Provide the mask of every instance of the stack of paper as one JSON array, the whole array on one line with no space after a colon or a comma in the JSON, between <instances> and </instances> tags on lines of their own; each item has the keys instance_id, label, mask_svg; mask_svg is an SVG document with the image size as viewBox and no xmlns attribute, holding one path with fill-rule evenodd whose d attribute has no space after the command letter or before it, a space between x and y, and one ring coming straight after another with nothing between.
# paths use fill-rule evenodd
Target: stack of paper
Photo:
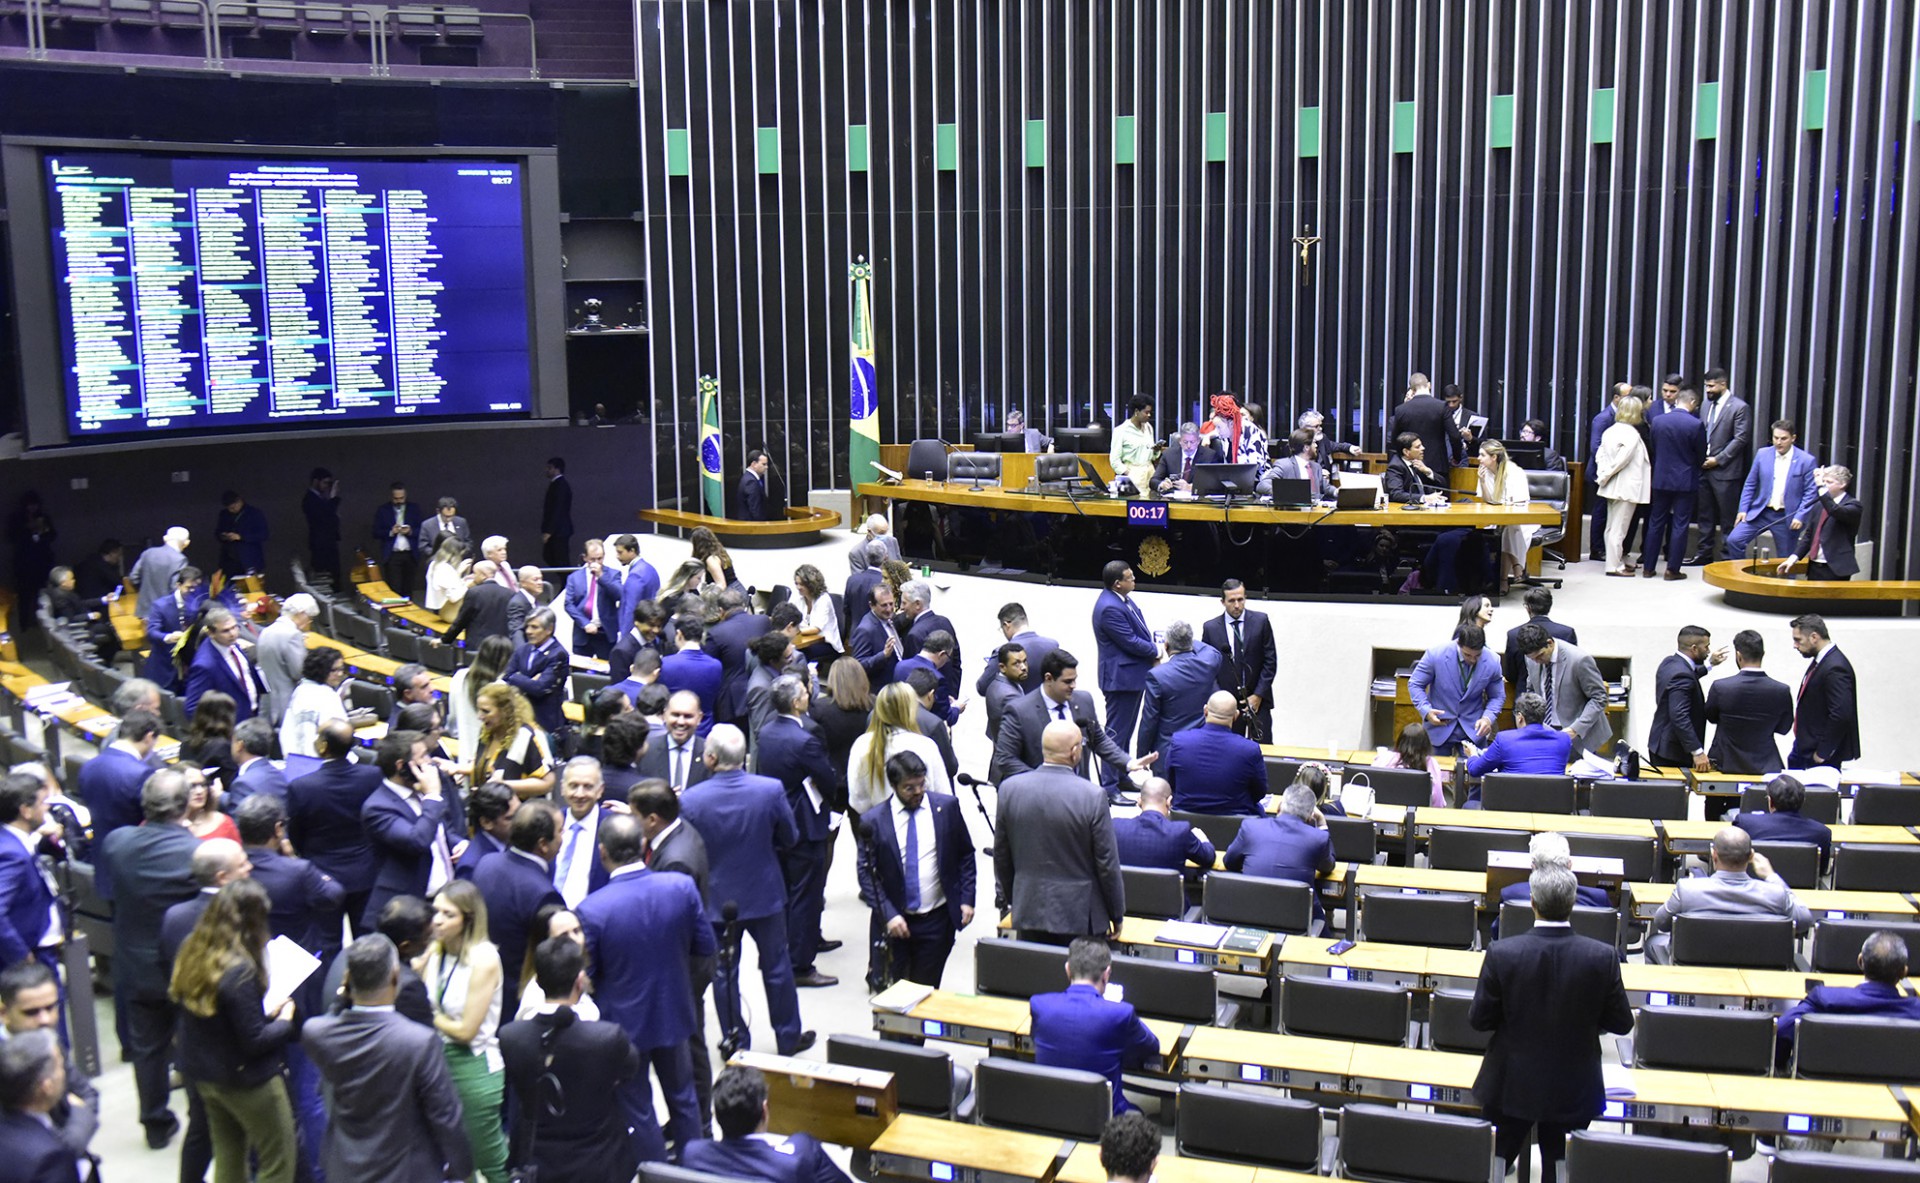
<instances>
[{"instance_id":1,"label":"stack of paper","mask_svg":"<svg viewBox=\"0 0 1920 1183\"><path fill-rule=\"evenodd\" d=\"M290 938L280 935L269 941L265 950L267 981L263 1002L265 1012L272 1015L320 966L319 960Z\"/></svg>"}]
</instances>

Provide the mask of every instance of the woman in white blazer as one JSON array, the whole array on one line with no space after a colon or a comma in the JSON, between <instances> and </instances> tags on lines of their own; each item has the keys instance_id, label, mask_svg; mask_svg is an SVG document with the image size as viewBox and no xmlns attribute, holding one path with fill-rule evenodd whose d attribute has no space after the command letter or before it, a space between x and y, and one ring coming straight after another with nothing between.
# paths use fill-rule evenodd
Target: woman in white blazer
<instances>
[{"instance_id":1,"label":"woman in white blazer","mask_svg":"<svg viewBox=\"0 0 1920 1183\"><path fill-rule=\"evenodd\" d=\"M1644 422L1644 401L1638 397L1626 396L1615 403L1615 421L1602 435L1599 450L1594 462L1599 495L1609 501L1605 536L1606 575L1630 577L1635 573L1624 563L1624 543L1637 507L1650 501L1651 465L1646 445L1640 434L1640 427Z\"/></svg>"}]
</instances>

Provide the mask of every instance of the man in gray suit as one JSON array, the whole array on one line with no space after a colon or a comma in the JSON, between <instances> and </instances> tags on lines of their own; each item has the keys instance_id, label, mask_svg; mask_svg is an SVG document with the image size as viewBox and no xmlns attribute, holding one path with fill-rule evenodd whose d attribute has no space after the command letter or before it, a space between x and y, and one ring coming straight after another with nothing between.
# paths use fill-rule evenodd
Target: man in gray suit
<instances>
[{"instance_id":1,"label":"man in gray suit","mask_svg":"<svg viewBox=\"0 0 1920 1183\"><path fill-rule=\"evenodd\" d=\"M1042 662L1039 688L1012 700L1005 707L991 765L991 777L997 784L1039 767L1044 759L1042 733L1052 722L1067 721L1081 731L1091 749L1113 768L1133 771L1149 766L1157 757L1157 751L1132 761L1099 723L1091 694L1077 688L1077 660L1070 652L1055 648ZM1088 770L1085 746L1072 767L1083 777Z\"/></svg>"},{"instance_id":2,"label":"man in gray suit","mask_svg":"<svg viewBox=\"0 0 1920 1183\"><path fill-rule=\"evenodd\" d=\"M393 1009L399 982L399 955L389 938L374 933L357 939L346 952L347 980L353 1005L346 1013L308 1019L302 1034L302 1044L330 1088L331 1109L324 1152L324 1168L328 1178L368 1183L406 1183L467 1177L474 1169L459 1098L454 1089L437 1032L399 1016Z\"/></svg>"},{"instance_id":3,"label":"man in gray suit","mask_svg":"<svg viewBox=\"0 0 1920 1183\"><path fill-rule=\"evenodd\" d=\"M1715 550L1716 530L1732 531L1742 487L1751 452L1751 410L1746 402L1728 391L1728 377L1725 369L1708 369L1702 379L1707 401L1699 413L1707 433L1707 455L1696 500L1694 523L1698 528L1698 547L1683 561L1686 566L1704 565L1711 560Z\"/></svg>"},{"instance_id":4,"label":"man in gray suit","mask_svg":"<svg viewBox=\"0 0 1920 1183\"><path fill-rule=\"evenodd\" d=\"M1043 763L1039 768L1007 778L999 786L994 860L998 897L1010 903L1012 926L1025 939L1065 944L1078 935L1103 938L1115 931L1125 914L1124 889L1112 822L1104 792L1080 773L1084 732L1077 722L1055 720L1042 731Z\"/></svg>"},{"instance_id":5,"label":"man in gray suit","mask_svg":"<svg viewBox=\"0 0 1920 1183\"><path fill-rule=\"evenodd\" d=\"M1790 887L1773 873L1767 857L1753 851L1750 834L1730 825L1717 831L1711 843L1712 876L1683 878L1653 918L1645 952L1648 962L1667 964L1672 962L1671 931L1675 919L1680 915L1739 916L1785 916L1792 919L1797 934L1804 934L1812 924L1811 911L1796 900Z\"/></svg>"},{"instance_id":6,"label":"man in gray suit","mask_svg":"<svg viewBox=\"0 0 1920 1183\"><path fill-rule=\"evenodd\" d=\"M312 595L297 593L284 600L280 617L262 632L254 651L255 662L266 680L268 689L266 716L277 729L282 722L293 692L301 680L307 651L306 635L318 613L318 605Z\"/></svg>"},{"instance_id":7,"label":"man in gray suit","mask_svg":"<svg viewBox=\"0 0 1920 1183\"><path fill-rule=\"evenodd\" d=\"M1597 752L1612 742L1612 727L1606 715L1608 689L1592 656L1569 642L1552 636L1544 627L1532 621L1516 630L1514 642L1528 660L1526 690L1541 695L1546 704L1546 724L1566 733L1573 741L1576 760L1581 750Z\"/></svg>"}]
</instances>

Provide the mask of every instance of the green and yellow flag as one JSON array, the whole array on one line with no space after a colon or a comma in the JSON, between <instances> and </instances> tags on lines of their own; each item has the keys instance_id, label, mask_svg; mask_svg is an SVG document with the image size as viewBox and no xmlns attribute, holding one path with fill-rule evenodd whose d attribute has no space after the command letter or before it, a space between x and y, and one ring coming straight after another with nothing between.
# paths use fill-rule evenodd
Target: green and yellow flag
<instances>
[{"instance_id":1,"label":"green and yellow flag","mask_svg":"<svg viewBox=\"0 0 1920 1183\"><path fill-rule=\"evenodd\" d=\"M724 492L718 398L719 384L713 376L701 376L698 381L701 428L700 454L702 470L701 483L706 511L711 517L726 517Z\"/></svg>"},{"instance_id":2,"label":"green and yellow flag","mask_svg":"<svg viewBox=\"0 0 1920 1183\"><path fill-rule=\"evenodd\" d=\"M870 289L873 265L858 256L850 270L852 285L852 349L850 398L849 487L878 478L874 466L880 459L880 438Z\"/></svg>"}]
</instances>

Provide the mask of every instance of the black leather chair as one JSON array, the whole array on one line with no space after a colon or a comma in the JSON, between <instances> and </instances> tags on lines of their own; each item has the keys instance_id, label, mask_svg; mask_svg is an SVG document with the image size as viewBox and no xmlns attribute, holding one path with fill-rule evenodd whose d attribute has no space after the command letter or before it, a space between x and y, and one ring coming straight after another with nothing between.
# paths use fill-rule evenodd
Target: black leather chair
<instances>
[{"instance_id":1,"label":"black leather chair","mask_svg":"<svg viewBox=\"0 0 1920 1183\"><path fill-rule=\"evenodd\" d=\"M1522 831L1487 829L1472 827L1440 826L1433 829L1429 835L1428 864L1435 869L1482 872L1486 869L1488 852L1493 850L1527 852L1531 835Z\"/></svg>"},{"instance_id":2,"label":"black leather chair","mask_svg":"<svg viewBox=\"0 0 1920 1183\"><path fill-rule=\"evenodd\" d=\"M1849 844L1836 846L1834 853L1832 883L1834 890L1906 892L1920 891L1920 845Z\"/></svg>"},{"instance_id":3,"label":"black leather chair","mask_svg":"<svg viewBox=\"0 0 1920 1183\"><path fill-rule=\"evenodd\" d=\"M347 681L348 703L352 709L365 709L373 711L376 719L383 722L391 718L395 699L393 688L358 679Z\"/></svg>"},{"instance_id":4,"label":"black leather chair","mask_svg":"<svg viewBox=\"0 0 1920 1183\"><path fill-rule=\"evenodd\" d=\"M1639 1134L1628 1135L1575 1131L1568 1140L1567 1183L1617 1183L1621 1180L1658 1180L1662 1183L1730 1183L1732 1172L1732 1154L1725 1146L1652 1137Z\"/></svg>"},{"instance_id":5,"label":"black leather chair","mask_svg":"<svg viewBox=\"0 0 1920 1183\"><path fill-rule=\"evenodd\" d=\"M1413 994L1409 988L1380 983L1340 981L1329 978L1287 975L1282 986L1281 1027L1285 1034L1353 1041L1399 1047L1408 1045Z\"/></svg>"},{"instance_id":6,"label":"black leather chair","mask_svg":"<svg viewBox=\"0 0 1920 1183\"><path fill-rule=\"evenodd\" d=\"M1313 907L1313 886L1309 884L1220 871L1207 874L1204 885L1202 910L1207 922L1218 925L1240 925L1288 934L1311 934L1314 930Z\"/></svg>"},{"instance_id":7,"label":"black leather chair","mask_svg":"<svg viewBox=\"0 0 1920 1183\"><path fill-rule=\"evenodd\" d=\"M1370 820L1363 818L1351 818L1328 815L1324 819L1332 842L1334 857L1341 862L1368 864L1374 863L1379 857L1377 829Z\"/></svg>"},{"instance_id":8,"label":"black leather chair","mask_svg":"<svg viewBox=\"0 0 1920 1183\"><path fill-rule=\"evenodd\" d=\"M1651 882L1663 879L1664 860L1657 838L1623 835L1567 833L1566 837L1571 855L1583 857L1613 858L1622 861L1622 871L1628 882Z\"/></svg>"},{"instance_id":9,"label":"black leather chair","mask_svg":"<svg viewBox=\"0 0 1920 1183\"><path fill-rule=\"evenodd\" d=\"M1002 456L996 453L956 451L948 456L947 476L949 482L999 486L1002 475Z\"/></svg>"},{"instance_id":10,"label":"black leather chair","mask_svg":"<svg viewBox=\"0 0 1920 1183\"><path fill-rule=\"evenodd\" d=\"M1270 792L1278 794L1282 792L1293 783L1297 776L1301 761L1294 759L1271 757L1265 757L1264 762L1267 774L1267 781Z\"/></svg>"},{"instance_id":11,"label":"black leather chair","mask_svg":"<svg viewBox=\"0 0 1920 1183\"><path fill-rule=\"evenodd\" d=\"M1338 1149L1341 1177L1390 1183L1483 1183L1498 1179L1492 1123L1481 1119L1403 1110L1388 1106L1358 1103L1345 1106L1340 1113Z\"/></svg>"},{"instance_id":12,"label":"black leather chair","mask_svg":"<svg viewBox=\"0 0 1920 1183\"><path fill-rule=\"evenodd\" d=\"M1820 920L1815 924L1809 949L1810 969L1816 973L1857 974L1859 953L1867 938L1876 931L1888 931L1900 936L1907 945L1910 957L1920 956L1914 952L1920 949L1920 922L1901 923L1885 921L1853 920Z\"/></svg>"},{"instance_id":13,"label":"black leather chair","mask_svg":"<svg viewBox=\"0 0 1920 1183\"><path fill-rule=\"evenodd\" d=\"M929 476L936 481L943 480L948 470L948 445L941 439L916 439L910 443L904 476L910 479L921 479Z\"/></svg>"},{"instance_id":14,"label":"black leather chair","mask_svg":"<svg viewBox=\"0 0 1920 1183\"><path fill-rule=\"evenodd\" d=\"M1128 915L1177 920L1184 915L1187 907L1184 880L1181 872L1160 868L1122 867L1124 893Z\"/></svg>"},{"instance_id":15,"label":"black leather chair","mask_svg":"<svg viewBox=\"0 0 1920 1183\"><path fill-rule=\"evenodd\" d=\"M1765 969L1792 969L1795 965L1795 936L1792 919L1778 916L1729 916L1681 915L1674 920L1672 934L1673 964Z\"/></svg>"},{"instance_id":16,"label":"black leather chair","mask_svg":"<svg viewBox=\"0 0 1920 1183\"><path fill-rule=\"evenodd\" d=\"M1762 841L1755 841L1751 844L1754 852L1765 856L1772 865L1773 872L1792 888L1803 890L1817 888L1820 875L1820 851L1817 845L1810 843Z\"/></svg>"},{"instance_id":17,"label":"black leather chair","mask_svg":"<svg viewBox=\"0 0 1920 1183\"><path fill-rule=\"evenodd\" d=\"M1771 1074L1775 1045L1775 1017L1772 1013L1709 1008L1648 1005L1638 1011L1632 1039L1632 1064L1638 1068L1742 1074L1762 1076Z\"/></svg>"},{"instance_id":18,"label":"black leather chair","mask_svg":"<svg viewBox=\"0 0 1920 1183\"><path fill-rule=\"evenodd\" d=\"M1920 787L1881 785L1862 785L1857 790L1853 805L1852 822L1858 824L1920 826Z\"/></svg>"},{"instance_id":19,"label":"black leather chair","mask_svg":"<svg viewBox=\"0 0 1920 1183\"><path fill-rule=\"evenodd\" d=\"M1249 817L1238 815L1215 815L1192 813L1175 809L1170 816L1177 822L1200 829L1220 853L1224 853Z\"/></svg>"},{"instance_id":20,"label":"black leather chair","mask_svg":"<svg viewBox=\"0 0 1920 1183\"><path fill-rule=\"evenodd\" d=\"M1422 769L1378 768L1361 764L1348 764L1343 777L1344 782L1361 784L1371 788L1375 803L1398 807L1426 806L1431 804L1432 783L1431 776Z\"/></svg>"},{"instance_id":21,"label":"black leather chair","mask_svg":"<svg viewBox=\"0 0 1920 1183\"><path fill-rule=\"evenodd\" d=\"M1685 782L1608 780L1596 782L1590 787L1589 810L1593 816L1624 817L1664 820L1687 820L1690 801L1689 791Z\"/></svg>"},{"instance_id":22,"label":"black leather chair","mask_svg":"<svg viewBox=\"0 0 1920 1183\"><path fill-rule=\"evenodd\" d=\"M1563 470L1527 470L1530 499L1535 502L1543 502L1560 514L1560 523L1538 527L1531 540L1531 547L1541 548L1561 543L1565 537L1570 499L1570 475ZM1564 581L1544 576L1528 576L1522 581L1530 585L1544 585L1560 588ZM1564 570L1567 562L1561 553L1555 552L1553 557L1559 569ZM1547 556L1543 550L1542 564Z\"/></svg>"},{"instance_id":23,"label":"black leather chair","mask_svg":"<svg viewBox=\"0 0 1920 1183\"><path fill-rule=\"evenodd\" d=\"M1471 897L1436 894L1409 894L1388 890L1364 894L1361 903L1359 926L1367 940L1383 943L1431 946L1460 949L1472 948L1478 936L1475 901Z\"/></svg>"},{"instance_id":24,"label":"black leather chair","mask_svg":"<svg viewBox=\"0 0 1920 1183\"><path fill-rule=\"evenodd\" d=\"M1486 810L1559 814L1573 814L1576 803L1575 781L1571 776L1557 777L1503 773L1489 773L1483 780L1481 792L1482 807Z\"/></svg>"},{"instance_id":25,"label":"black leather chair","mask_svg":"<svg viewBox=\"0 0 1920 1183\"><path fill-rule=\"evenodd\" d=\"M422 663L423 642L420 635L406 628L396 626L385 631L384 637L388 656L398 663Z\"/></svg>"},{"instance_id":26,"label":"black leather chair","mask_svg":"<svg viewBox=\"0 0 1920 1183\"><path fill-rule=\"evenodd\" d=\"M982 939L975 944L975 988L979 993L1024 999L1038 993L1049 993L1064 990L1068 983L1065 966L1067 950L1057 946L1010 939Z\"/></svg>"},{"instance_id":27,"label":"black leather chair","mask_svg":"<svg viewBox=\"0 0 1920 1183\"><path fill-rule=\"evenodd\" d=\"M571 698L584 708L590 704L595 693L611 684L610 676L586 671L575 670L570 673L571 691Z\"/></svg>"},{"instance_id":28,"label":"black leather chair","mask_svg":"<svg viewBox=\"0 0 1920 1183\"><path fill-rule=\"evenodd\" d=\"M1840 811L1840 795L1837 790L1818 786L1804 788L1804 800L1799 812L1804 817L1830 825L1838 823ZM1764 787L1750 787L1741 792L1739 805L1741 812L1764 813L1768 811L1768 799Z\"/></svg>"},{"instance_id":29,"label":"black leather chair","mask_svg":"<svg viewBox=\"0 0 1920 1183\"><path fill-rule=\"evenodd\" d=\"M1272 1093L1236 1091L1223 1086L1187 1083L1180 1086L1177 1099L1176 1150L1182 1157L1221 1159L1307 1173L1317 1170L1322 1140L1322 1115L1317 1104Z\"/></svg>"},{"instance_id":30,"label":"black leather chair","mask_svg":"<svg viewBox=\"0 0 1920 1183\"><path fill-rule=\"evenodd\" d=\"M1491 1040L1492 1032L1475 1030L1470 1024L1469 1015L1475 991L1443 988L1433 991L1430 1001L1428 1032L1428 1044L1434 1050L1476 1055L1484 1052Z\"/></svg>"},{"instance_id":31,"label":"black leather chair","mask_svg":"<svg viewBox=\"0 0 1920 1183\"><path fill-rule=\"evenodd\" d=\"M420 654L420 662L433 672L450 675L460 669L462 650L456 646L438 645L422 643Z\"/></svg>"},{"instance_id":32,"label":"black leather chair","mask_svg":"<svg viewBox=\"0 0 1920 1183\"><path fill-rule=\"evenodd\" d=\"M1791 1074L1801 1078L1913 1085L1920 1080L1920 1020L1897 1020L1885 1016L1808 1014L1796 1021Z\"/></svg>"},{"instance_id":33,"label":"black leather chair","mask_svg":"<svg viewBox=\"0 0 1920 1183\"><path fill-rule=\"evenodd\" d=\"M990 1057L978 1063L976 1113L980 1124L1095 1143L1114 1112L1110 1083L1104 1076L1088 1071L1047 1067L999 1057Z\"/></svg>"},{"instance_id":34,"label":"black leather chair","mask_svg":"<svg viewBox=\"0 0 1920 1183\"><path fill-rule=\"evenodd\" d=\"M695 1170L663 1162L650 1162L641 1164L638 1174L639 1183L741 1183L733 1177Z\"/></svg>"},{"instance_id":35,"label":"black leather chair","mask_svg":"<svg viewBox=\"0 0 1920 1183\"><path fill-rule=\"evenodd\" d=\"M1851 1155L1808 1151L1779 1151L1771 1161L1768 1183L1899 1183L1920 1180L1920 1163L1888 1159L1865 1158Z\"/></svg>"},{"instance_id":36,"label":"black leather chair","mask_svg":"<svg viewBox=\"0 0 1920 1183\"><path fill-rule=\"evenodd\" d=\"M1617 948L1620 944L1621 913L1617 909L1586 906L1576 906L1569 919L1574 932ZM1504 901L1499 910L1499 937L1504 939L1522 935L1533 927L1535 918L1531 905L1523 901Z\"/></svg>"},{"instance_id":37,"label":"black leather chair","mask_svg":"<svg viewBox=\"0 0 1920 1183\"><path fill-rule=\"evenodd\" d=\"M1112 981L1122 987L1125 999L1141 1016L1174 1022L1230 1027L1237 1025L1240 1015L1240 1004L1219 997L1215 975L1211 967L1133 956L1120 955L1112 958Z\"/></svg>"},{"instance_id":38,"label":"black leather chair","mask_svg":"<svg viewBox=\"0 0 1920 1183\"><path fill-rule=\"evenodd\" d=\"M1071 454L1037 454L1034 459L1036 481L1042 486L1057 486L1080 477L1078 457Z\"/></svg>"},{"instance_id":39,"label":"black leather chair","mask_svg":"<svg viewBox=\"0 0 1920 1183\"><path fill-rule=\"evenodd\" d=\"M967 1120L972 1114L971 1073L955 1065L947 1052L906 1043L848 1035L830 1035L827 1042L827 1060L833 1064L893 1073L900 1110L938 1118Z\"/></svg>"}]
</instances>

